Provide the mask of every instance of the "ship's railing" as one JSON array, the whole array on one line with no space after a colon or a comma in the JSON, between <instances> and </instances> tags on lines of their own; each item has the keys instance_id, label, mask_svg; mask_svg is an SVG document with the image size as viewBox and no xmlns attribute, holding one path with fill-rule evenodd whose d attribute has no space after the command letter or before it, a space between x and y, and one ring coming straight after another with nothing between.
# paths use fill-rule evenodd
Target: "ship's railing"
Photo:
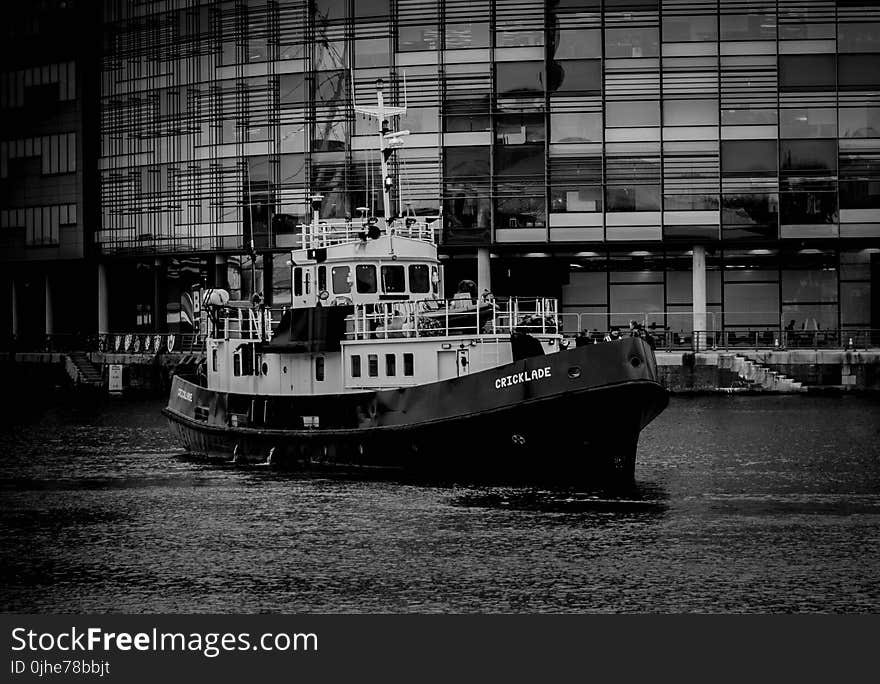
<instances>
[{"instance_id":1,"label":"ship's railing","mask_svg":"<svg viewBox=\"0 0 880 684\"><path fill-rule=\"evenodd\" d=\"M272 334L287 309L283 308L262 307L221 307L209 312L206 323L208 337L214 339L238 339L254 341L271 341Z\"/></svg>"},{"instance_id":2,"label":"ship's railing","mask_svg":"<svg viewBox=\"0 0 880 684\"><path fill-rule=\"evenodd\" d=\"M348 220L320 220L316 226L311 224L302 226L303 235L302 246L308 249L319 248L361 240L368 239L371 226L367 221L358 219ZM438 217L419 217L395 218L388 227L383 219L379 219L375 226L384 233L428 242L432 244L436 243L441 224Z\"/></svg>"},{"instance_id":3,"label":"ship's railing","mask_svg":"<svg viewBox=\"0 0 880 684\"><path fill-rule=\"evenodd\" d=\"M561 333L561 323L556 300L549 298L531 298L485 299L476 303L469 297L464 299L406 301L356 305L354 314L349 317L346 338L352 340L435 337L442 337L475 334L488 335L509 335L514 332L527 332L532 334L555 335Z\"/></svg>"}]
</instances>

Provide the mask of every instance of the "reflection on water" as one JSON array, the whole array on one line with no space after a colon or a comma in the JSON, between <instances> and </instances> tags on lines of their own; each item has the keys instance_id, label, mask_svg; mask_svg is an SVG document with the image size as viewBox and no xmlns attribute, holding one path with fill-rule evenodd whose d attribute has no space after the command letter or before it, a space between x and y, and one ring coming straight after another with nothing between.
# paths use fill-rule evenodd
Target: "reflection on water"
<instances>
[{"instance_id":1,"label":"reflection on water","mask_svg":"<svg viewBox=\"0 0 880 684\"><path fill-rule=\"evenodd\" d=\"M863 398L782 397L678 398L642 435L635 488L619 493L457 485L287 473L206 461L182 455L167 433L156 401L133 401L49 406L30 424L20 418L0 429L0 524L1 610L29 612L288 612L877 611L880 607L880 404Z\"/></svg>"}]
</instances>

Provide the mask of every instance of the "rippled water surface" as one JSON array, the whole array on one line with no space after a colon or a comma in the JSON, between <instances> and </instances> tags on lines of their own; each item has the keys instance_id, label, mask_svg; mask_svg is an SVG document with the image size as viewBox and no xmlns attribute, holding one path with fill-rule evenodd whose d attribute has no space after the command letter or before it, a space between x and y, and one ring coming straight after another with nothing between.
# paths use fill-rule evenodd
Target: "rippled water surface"
<instances>
[{"instance_id":1,"label":"rippled water surface","mask_svg":"<svg viewBox=\"0 0 880 684\"><path fill-rule=\"evenodd\" d=\"M168 435L156 401L115 400L99 408L82 404L44 410L37 421L0 426L0 610L38 612L402 612L768 611L877 612L880 608L880 402L863 398L741 397L674 398L668 410L641 435L636 490L616 497L597 492L446 486L282 474L263 468L213 464L184 457Z\"/></svg>"}]
</instances>

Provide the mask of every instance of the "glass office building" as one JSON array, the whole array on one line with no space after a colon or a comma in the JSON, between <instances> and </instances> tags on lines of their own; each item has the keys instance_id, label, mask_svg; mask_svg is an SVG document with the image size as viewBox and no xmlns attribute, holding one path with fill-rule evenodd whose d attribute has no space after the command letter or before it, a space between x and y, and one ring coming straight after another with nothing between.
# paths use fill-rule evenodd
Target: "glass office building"
<instances>
[{"instance_id":1,"label":"glass office building","mask_svg":"<svg viewBox=\"0 0 880 684\"><path fill-rule=\"evenodd\" d=\"M703 273L708 329L736 329L812 322L822 328L880 328L878 277L880 242L880 8L862 0L319 0L153 1L105 0L105 54L101 65L100 228L97 233L106 322L111 330L186 330L193 285L224 285L244 299L257 289L277 306L290 302L289 249L296 244L298 224L308 219L310 194L321 193L324 217L353 216L357 207L382 204L373 123L354 115L353 100L366 105L381 77L387 97L409 109L393 127L412 131L396 162L397 189L417 214L442 214L447 288L477 272L477 254L489 257L494 292L558 296L579 327L604 329L636 318L683 330L693 329L694 265Z\"/></svg>"}]
</instances>

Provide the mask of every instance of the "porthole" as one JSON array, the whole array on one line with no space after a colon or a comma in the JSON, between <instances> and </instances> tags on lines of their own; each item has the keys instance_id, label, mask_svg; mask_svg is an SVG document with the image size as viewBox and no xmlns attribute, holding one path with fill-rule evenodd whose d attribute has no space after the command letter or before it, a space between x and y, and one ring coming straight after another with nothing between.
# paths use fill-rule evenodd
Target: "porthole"
<instances>
[{"instance_id":1,"label":"porthole","mask_svg":"<svg viewBox=\"0 0 880 684\"><path fill-rule=\"evenodd\" d=\"M268 375L268 372L269 368L267 363L263 361L261 368L262 374L264 375Z\"/></svg>"},{"instance_id":2,"label":"porthole","mask_svg":"<svg viewBox=\"0 0 880 684\"><path fill-rule=\"evenodd\" d=\"M573 366L568 369L568 375L571 379L575 379L581 377L581 368L578 366Z\"/></svg>"},{"instance_id":3,"label":"porthole","mask_svg":"<svg viewBox=\"0 0 880 684\"><path fill-rule=\"evenodd\" d=\"M633 368L639 368L642 364L643 362L641 358L637 356L632 356L630 359L630 364L631 364Z\"/></svg>"}]
</instances>

